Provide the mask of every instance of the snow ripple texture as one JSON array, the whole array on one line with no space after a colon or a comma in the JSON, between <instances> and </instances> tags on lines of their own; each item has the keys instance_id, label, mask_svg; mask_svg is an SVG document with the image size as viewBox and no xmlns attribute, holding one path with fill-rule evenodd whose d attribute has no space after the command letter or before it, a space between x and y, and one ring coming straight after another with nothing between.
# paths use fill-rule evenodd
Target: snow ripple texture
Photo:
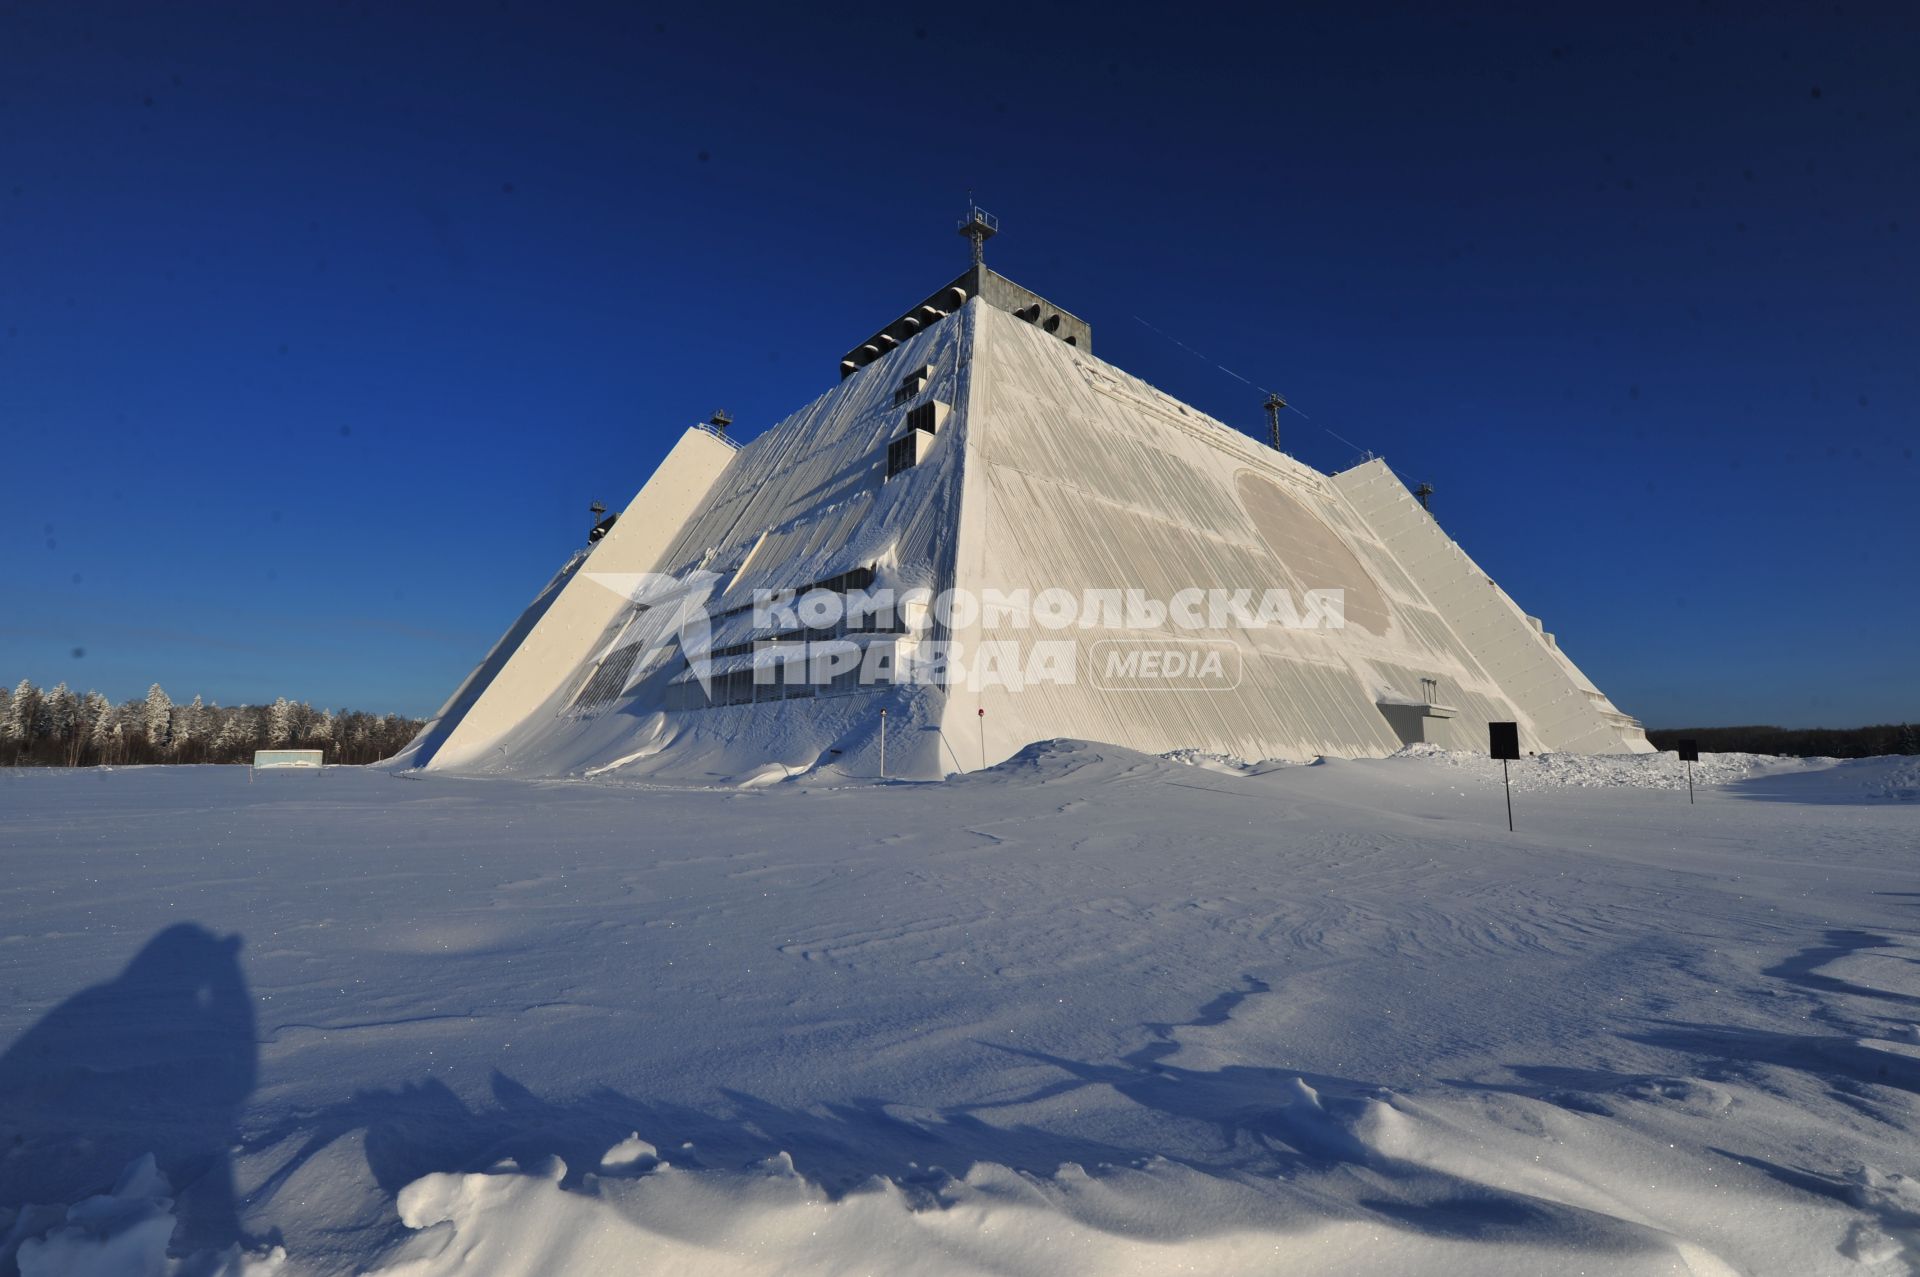
<instances>
[{"instance_id":1,"label":"snow ripple texture","mask_svg":"<svg viewBox=\"0 0 1920 1277\"><path fill-rule=\"evenodd\" d=\"M1516 831L1508 833L1497 763L1424 749L1381 760L1276 765L1055 740L948 783L878 783L826 772L750 787L401 777L352 769L248 783L243 769L173 768L11 775L0 782L7 865L0 920L10 997L0 1017L0 1269L24 1274L694 1274L1901 1273L1920 1261L1920 888L1916 761L1704 758L1692 806L1672 756L1525 759L1514 766Z\"/></svg>"}]
</instances>

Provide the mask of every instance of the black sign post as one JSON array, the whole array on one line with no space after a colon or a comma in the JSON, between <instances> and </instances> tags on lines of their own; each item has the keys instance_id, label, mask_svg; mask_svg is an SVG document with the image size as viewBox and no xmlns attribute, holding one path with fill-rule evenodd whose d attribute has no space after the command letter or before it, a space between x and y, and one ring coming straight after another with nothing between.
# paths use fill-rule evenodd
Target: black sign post
<instances>
[{"instance_id":1,"label":"black sign post","mask_svg":"<svg viewBox=\"0 0 1920 1277\"><path fill-rule=\"evenodd\" d=\"M1690 805L1694 805L1693 765L1698 759L1699 754L1697 740L1689 738L1676 741L1676 747L1679 758L1687 763L1687 769Z\"/></svg>"},{"instance_id":2,"label":"black sign post","mask_svg":"<svg viewBox=\"0 0 1920 1277\"><path fill-rule=\"evenodd\" d=\"M1490 756L1503 762L1503 785L1506 791L1506 801L1510 832L1514 829L1508 768L1509 760L1516 760L1520 757L1517 722L1489 722Z\"/></svg>"}]
</instances>

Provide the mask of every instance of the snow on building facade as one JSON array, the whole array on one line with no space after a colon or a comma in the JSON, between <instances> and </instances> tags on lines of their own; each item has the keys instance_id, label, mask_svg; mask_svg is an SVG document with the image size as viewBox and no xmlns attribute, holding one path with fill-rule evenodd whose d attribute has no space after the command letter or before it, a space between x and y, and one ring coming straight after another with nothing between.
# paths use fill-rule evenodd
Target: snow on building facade
<instances>
[{"instance_id":1,"label":"snow on building facade","mask_svg":"<svg viewBox=\"0 0 1920 1277\"><path fill-rule=\"evenodd\" d=\"M1384 755L1415 741L1484 749L1488 720L1518 721L1525 749L1645 753L1647 738L1466 555L1379 460L1327 476L1094 358L1089 325L979 263L971 269L847 354L838 386L742 447L703 426L688 430L605 534L563 567L399 760L427 768L557 775L611 770L714 780L829 766L871 776L881 769L883 710L887 773L930 777L1001 761L1034 740L1077 736L1157 752L1188 748L1246 758Z\"/></svg>"}]
</instances>

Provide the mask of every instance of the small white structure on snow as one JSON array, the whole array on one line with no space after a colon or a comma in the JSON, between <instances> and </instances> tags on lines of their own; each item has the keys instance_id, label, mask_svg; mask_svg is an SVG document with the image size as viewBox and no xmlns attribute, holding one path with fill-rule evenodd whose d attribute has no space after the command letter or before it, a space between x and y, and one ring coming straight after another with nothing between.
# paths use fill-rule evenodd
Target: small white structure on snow
<instances>
[{"instance_id":1,"label":"small white structure on snow","mask_svg":"<svg viewBox=\"0 0 1920 1277\"><path fill-rule=\"evenodd\" d=\"M261 749L255 751L251 769L256 770L292 769L301 770L321 770L325 766L323 749Z\"/></svg>"}]
</instances>

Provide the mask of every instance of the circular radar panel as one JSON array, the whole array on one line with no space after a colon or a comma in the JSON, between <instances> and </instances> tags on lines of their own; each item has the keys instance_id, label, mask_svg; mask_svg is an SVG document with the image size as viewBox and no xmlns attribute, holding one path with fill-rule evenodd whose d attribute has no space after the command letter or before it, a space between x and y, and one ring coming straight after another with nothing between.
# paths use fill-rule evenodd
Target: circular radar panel
<instances>
[{"instance_id":1,"label":"circular radar panel","mask_svg":"<svg viewBox=\"0 0 1920 1277\"><path fill-rule=\"evenodd\" d=\"M1235 480L1238 498L1263 542L1290 572L1303 590L1338 589L1344 591L1345 621L1378 636L1386 632L1389 608L1377 585L1348 546L1328 524L1304 504L1275 484L1251 471L1242 471Z\"/></svg>"}]
</instances>

